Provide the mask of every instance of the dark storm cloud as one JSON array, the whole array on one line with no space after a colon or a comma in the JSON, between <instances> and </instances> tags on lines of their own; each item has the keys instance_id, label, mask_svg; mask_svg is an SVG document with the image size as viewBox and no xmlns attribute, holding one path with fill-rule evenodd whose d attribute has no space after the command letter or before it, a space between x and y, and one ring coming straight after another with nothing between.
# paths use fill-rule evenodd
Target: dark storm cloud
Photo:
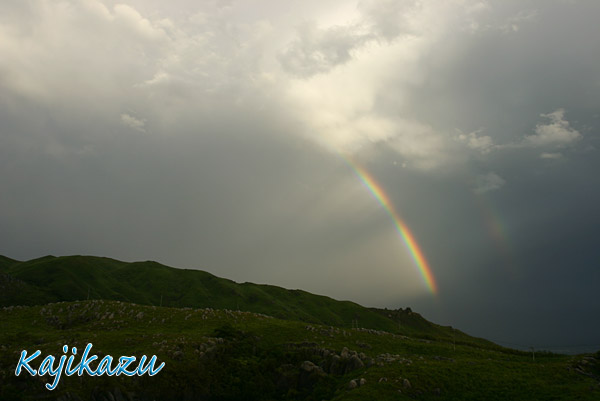
<instances>
[{"instance_id":1,"label":"dark storm cloud","mask_svg":"<svg viewBox=\"0 0 600 401\"><path fill-rule=\"evenodd\" d=\"M366 1L349 7L345 1L293 3L291 12L276 2L237 3L147 2L116 3L84 0L57 4L45 2L3 2L0 9L0 215L2 254L23 259L50 254L94 254L130 260L151 259L179 267L201 268L237 280L279 284L379 306L411 306L437 322L451 324L474 334L519 344L568 345L595 342L599 335L597 289L600 186L596 178L600 99L598 5L592 2ZM377 178L426 254L441 288L437 297L431 296L386 213L339 155L348 152Z\"/></svg>"},{"instance_id":2,"label":"dark storm cloud","mask_svg":"<svg viewBox=\"0 0 600 401\"><path fill-rule=\"evenodd\" d=\"M427 300L415 303L430 318L460 327L477 322L475 332L484 337L521 345L556 346L573 344L596 345L600 329L594 321L599 306L592 295L600 277L594 266L598 257L596 244L600 237L598 226L597 205L600 200L600 189L591 176L585 173L600 167L595 156L589 152L565 163L531 166L535 156L510 159L513 165L494 166L507 180L507 185L500 190L473 196L481 199L469 198L458 191L447 190L437 205L428 205L431 210L442 210L453 217L435 215L434 220L438 226L427 228L440 234L445 233L445 237L436 236L436 242L426 241L422 246L437 250L431 260L439 280L447 284L440 295L443 304L432 304ZM506 326L508 320L514 322L515 326Z\"/></svg>"}]
</instances>

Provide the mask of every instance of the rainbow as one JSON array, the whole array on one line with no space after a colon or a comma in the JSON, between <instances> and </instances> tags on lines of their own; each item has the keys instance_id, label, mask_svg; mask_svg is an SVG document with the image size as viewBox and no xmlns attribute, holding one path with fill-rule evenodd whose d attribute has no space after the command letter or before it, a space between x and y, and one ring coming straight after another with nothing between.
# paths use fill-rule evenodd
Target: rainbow
<instances>
[{"instance_id":1,"label":"rainbow","mask_svg":"<svg viewBox=\"0 0 600 401\"><path fill-rule=\"evenodd\" d=\"M407 248L414 262L418 268L428 288L433 294L437 294L437 285L432 271L427 261L414 236L396 211L390 199L381 186L367 171L351 158L343 155L343 159L350 165L359 178L375 198L384 208L391 217L394 223L395 227Z\"/></svg>"},{"instance_id":2,"label":"rainbow","mask_svg":"<svg viewBox=\"0 0 600 401\"><path fill-rule=\"evenodd\" d=\"M514 258L513 249L506 225L503 221L499 212L494 206L490 199L484 194L476 194L474 196L476 206L478 207L481 213L490 238L498 251L504 259L505 266L509 274L514 278L519 274L515 266L515 262Z\"/></svg>"}]
</instances>

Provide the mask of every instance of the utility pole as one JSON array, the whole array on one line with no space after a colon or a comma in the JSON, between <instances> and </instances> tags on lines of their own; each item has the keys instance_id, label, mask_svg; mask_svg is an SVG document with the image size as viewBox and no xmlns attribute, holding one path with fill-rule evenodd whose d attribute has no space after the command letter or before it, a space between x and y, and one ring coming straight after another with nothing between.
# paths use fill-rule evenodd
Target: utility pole
<instances>
[{"instance_id":1,"label":"utility pole","mask_svg":"<svg viewBox=\"0 0 600 401\"><path fill-rule=\"evenodd\" d=\"M535 361L535 351L533 346L530 347L530 348L532 352L532 360Z\"/></svg>"}]
</instances>

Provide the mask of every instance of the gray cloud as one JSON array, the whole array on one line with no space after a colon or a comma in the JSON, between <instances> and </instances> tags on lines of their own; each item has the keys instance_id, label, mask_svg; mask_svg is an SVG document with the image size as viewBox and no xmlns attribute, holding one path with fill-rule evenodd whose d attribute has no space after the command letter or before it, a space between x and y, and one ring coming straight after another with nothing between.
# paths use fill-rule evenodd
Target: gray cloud
<instances>
[{"instance_id":1,"label":"gray cloud","mask_svg":"<svg viewBox=\"0 0 600 401\"><path fill-rule=\"evenodd\" d=\"M285 51L279 55L279 60L286 71L301 77L307 77L319 73L328 72L331 68L349 61L352 57L351 52L355 49L365 44L372 36L368 33L360 33L360 26L336 26L326 29L318 29L313 25L305 24L298 29L299 38L292 42Z\"/></svg>"},{"instance_id":2,"label":"gray cloud","mask_svg":"<svg viewBox=\"0 0 600 401\"><path fill-rule=\"evenodd\" d=\"M145 132L145 120L139 119L132 116L126 113L122 113L121 116L121 121L124 125L141 132Z\"/></svg>"},{"instance_id":3,"label":"gray cloud","mask_svg":"<svg viewBox=\"0 0 600 401\"><path fill-rule=\"evenodd\" d=\"M324 28L319 28L313 23L302 23L297 30L297 36L278 57L284 69L291 74L301 77L308 77L320 73L325 73L337 66L349 62L352 58L352 53L374 41L392 41L400 36L415 32L410 25L411 15L417 7L417 3L412 1L405 2L387 1L364 1L359 3L357 8L359 12L354 21L341 25L335 25Z\"/></svg>"},{"instance_id":4,"label":"gray cloud","mask_svg":"<svg viewBox=\"0 0 600 401\"><path fill-rule=\"evenodd\" d=\"M541 116L549 120L549 123L545 124L537 124L535 128L535 135L526 136L525 140L529 145L537 147L544 147L549 146L560 147L571 144L581 139L581 134L576 130L570 127L570 125L568 121L564 119L565 109L558 109L553 112L548 114L542 114Z\"/></svg>"},{"instance_id":5,"label":"gray cloud","mask_svg":"<svg viewBox=\"0 0 600 401\"><path fill-rule=\"evenodd\" d=\"M500 189L507 182L501 177L493 172L491 172L484 175L480 175L476 177L474 191L479 194Z\"/></svg>"},{"instance_id":6,"label":"gray cloud","mask_svg":"<svg viewBox=\"0 0 600 401\"><path fill-rule=\"evenodd\" d=\"M542 153L540 156L540 158L545 159L560 159L564 156L560 153Z\"/></svg>"},{"instance_id":7,"label":"gray cloud","mask_svg":"<svg viewBox=\"0 0 600 401\"><path fill-rule=\"evenodd\" d=\"M420 11L420 4L414 0L400 2L388 0L382 1L377 1L368 0L364 1L360 1L357 6L363 16L365 24L369 26L375 37L391 41L402 35L414 33L417 30L413 27L411 19L414 15Z\"/></svg>"},{"instance_id":8,"label":"gray cloud","mask_svg":"<svg viewBox=\"0 0 600 401\"><path fill-rule=\"evenodd\" d=\"M467 134L461 133L458 137L459 140L465 142L469 148L476 150L484 154L491 152L495 147L495 146L491 137L487 135L478 135L482 132L480 131L472 132Z\"/></svg>"}]
</instances>

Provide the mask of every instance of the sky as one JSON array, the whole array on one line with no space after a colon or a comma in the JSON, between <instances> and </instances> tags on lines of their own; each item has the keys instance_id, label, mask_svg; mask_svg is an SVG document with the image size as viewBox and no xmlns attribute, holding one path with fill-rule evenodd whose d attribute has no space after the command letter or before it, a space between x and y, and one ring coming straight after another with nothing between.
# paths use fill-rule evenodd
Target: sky
<instances>
[{"instance_id":1,"label":"sky","mask_svg":"<svg viewBox=\"0 0 600 401\"><path fill-rule=\"evenodd\" d=\"M22 260L48 255L94 254L128 261L153 260L175 267L201 269L225 278L296 288L377 307L410 307L430 320L509 345L555 348L600 347L600 178L600 24L600 3L591 1L491 1L451 0L282 1L34 0L4 0L0 4L0 255ZM435 288L424 277L429 268Z\"/></svg>"}]
</instances>

